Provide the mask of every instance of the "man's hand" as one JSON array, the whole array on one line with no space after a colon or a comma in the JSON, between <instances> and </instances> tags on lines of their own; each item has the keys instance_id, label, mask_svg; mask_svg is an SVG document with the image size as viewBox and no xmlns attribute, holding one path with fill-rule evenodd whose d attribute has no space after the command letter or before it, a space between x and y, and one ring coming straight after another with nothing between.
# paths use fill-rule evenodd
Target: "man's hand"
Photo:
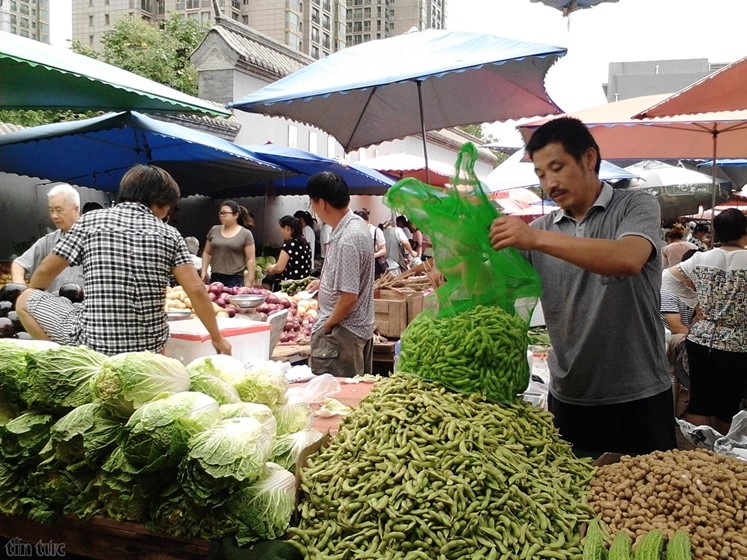
<instances>
[{"instance_id":1,"label":"man's hand","mask_svg":"<svg viewBox=\"0 0 747 560\"><path fill-rule=\"evenodd\" d=\"M306 291L309 292L313 292L318 290L320 285L320 281L319 279L315 279L310 282L307 286Z\"/></svg>"},{"instance_id":2,"label":"man's hand","mask_svg":"<svg viewBox=\"0 0 747 560\"><path fill-rule=\"evenodd\" d=\"M496 251L508 247L515 247L522 250L531 250L535 247L537 231L531 227L518 217L512 216L504 216L495 219L491 224L490 233L490 237L491 245Z\"/></svg>"},{"instance_id":3,"label":"man's hand","mask_svg":"<svg viewBox=\"0 0 747 560\"><path fill-rule=\"evenodd\" d=\"M217 353L220 354L231 355L232 351L232 348L229 342L222 336L218 338L212 340L212 344Z\"/></svg>"}]
</instances>

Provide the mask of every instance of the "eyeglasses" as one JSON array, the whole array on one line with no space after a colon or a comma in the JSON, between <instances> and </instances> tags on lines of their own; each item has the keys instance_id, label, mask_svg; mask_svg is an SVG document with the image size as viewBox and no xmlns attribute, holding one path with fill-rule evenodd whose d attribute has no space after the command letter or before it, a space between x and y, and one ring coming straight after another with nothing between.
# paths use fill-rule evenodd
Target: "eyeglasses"
<instances>
[{"instance_id":1,"label":"eyeglasses","mask_svg":"<svg viewBox=\"0 0 747 560\"><path fill-rule=\"evenodd\" d=\"M219 217L220 216L232 215L235 213L233 212L223 212L222 211L218 212Z\"/></svg>"}]
</instances>

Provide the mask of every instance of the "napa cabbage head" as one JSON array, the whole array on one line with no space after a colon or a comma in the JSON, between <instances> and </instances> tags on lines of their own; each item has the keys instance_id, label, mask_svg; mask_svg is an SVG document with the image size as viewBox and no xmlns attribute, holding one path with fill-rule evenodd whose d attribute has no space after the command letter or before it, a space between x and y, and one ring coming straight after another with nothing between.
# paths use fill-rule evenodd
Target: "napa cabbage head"
<instances>
[{"instance_id":1,"label":"napa cabbage head","mask_svg":"<svg viewBox=\"0 0 747 560\"><path fill-rule=\"evenodd\" d=\"M180 392L188 391L190 386L190 377L184 365L176 359L146 351L117 354L105 360L99 373L92 381L93 395L114 413L126 417L130 416L136 409L149 402Z\"/></svg>"},{"instance_id":2,"label":"napa cabbage head","mask_svg":"<svg viewBox=\"0 0 747 560\"><path fill-rule=\"evenodd\" d=\"M80 346L63 346L29 353L27 357L28 367L28 385L23 397L32 409L46 409L73 408L93 401L91 382L100 372L107 356L82 345Z\"/></svg>"},{"instance_id":3,"label":"napa cabbage head","mask_svg":"<svg viewBox=\"0 0 747 560\"><path fill-rule=\"evenodd\" d=\"M254 418L243 417L237 418L223 419L218 425L198 433L189 440L187 455L179 466L179 482L192 499L200 505L216 505L225 501L241 482L255 480L261 474L265 462L269 459L272 449L272 434L268 433L262 423Z\"/></svg>"},{"instance_id":4,"label":"napa cabbage head","mask_svg":"<svg viewBox=\"0 0 747 560\"><path fill-rule=\"evenodd\" d=\"M242 546L255 542L280 538L289 526L295 506L296 484L294 475L277 464L268 462L264 467L260 477L252 483L243 485L222 507L216 510L218 524L226 534L233 534L238 545Z\"/></svg>"},{"instance_id":5,"label":"napa cabbage head","mask_svg":"<svg viewBox=\"0 0 747 560\"><path fill-rule=\"evenodd\" d=\"M128 461L142 472L154 472L166 466L176 467L186 453L188 441L194 435L219 423L222 419L218 402L210 396L197 392L180 392L145 404L137 409L127 421L120 439L120 445Z\"/></svg>"}]
</instances>

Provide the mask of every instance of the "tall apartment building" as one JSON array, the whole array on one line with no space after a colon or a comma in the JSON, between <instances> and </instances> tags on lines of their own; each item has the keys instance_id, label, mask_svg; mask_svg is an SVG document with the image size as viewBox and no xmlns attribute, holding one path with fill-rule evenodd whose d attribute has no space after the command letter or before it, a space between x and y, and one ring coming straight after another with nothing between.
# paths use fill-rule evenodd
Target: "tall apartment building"
<instances>
[{"instance_id":1,"label":"tall apartment building","mask_svg":"<svg viewBox=\"0 0 747 560\"><path fill-rule=\"evenodd\" d=\"M0 31L4 31L46 43L50 43L50 27L49 0L0 0Z\"/></svg>"},{"instance_id":2,"label":"tall apartment building","mask_svg":"<svg viewBox=\"0 0 747 560\"><path fill-rule=\"evenodd\" d=\"M100 48L102 35L113 27L121 17L132 16L155 22L163 20L173 13L179 13L209 26L214 23L216 6L224 16L247 26L297 51L318 59L353 44L400 34L414 27L420 30L428 28L443 29L446 21L446 0L72 0L73 22L72 37L83 44L96 49Z\"/></svg>"},{"instance_id":3,"label":"tall apartment building","mask_svg":"<svg viewBox=\"0 0 747 560\"><path fill-rule=\"evenodd\" d=\"M195 19L207 26L214 24L216 7L226 17L250 27L298 51L318 59L345 47L345 16L346 0L73 0L73 38L93 48L100 48L102 35L113 27L121 17L132 16L155 22L162 21L174 13L180 13L185 17Z\"/></svg>"},{"instance_id":4,"label":"tall apartment building","mask_svg":"<svg viewBox=\"0 0 747 560\"><path fill-rule=\"evenodd\" d=\"M446 22L446 0L347 0L346 35L346 45L353 45L369 41L398 35L406 32L414 27L419 30L430 29L444 29Z\"/></svg>"}]
</instances>

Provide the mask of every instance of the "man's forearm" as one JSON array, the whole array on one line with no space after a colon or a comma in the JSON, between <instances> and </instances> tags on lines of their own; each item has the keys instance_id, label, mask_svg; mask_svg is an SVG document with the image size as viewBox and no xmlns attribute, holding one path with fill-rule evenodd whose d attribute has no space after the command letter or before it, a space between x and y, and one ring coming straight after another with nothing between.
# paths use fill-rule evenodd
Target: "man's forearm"
<instances>
[{"instance_id":1,"label":"man's forearm","mask_svg":"<svg viewBox=\"0 0 747 560\"><path fill-rule=\"evenodd\" d=\"M25 283L26 272L25 268L13 261L11 264L11 281L15 283Z\"/></svg>"},{"instance_id":2,"label":"man's forearm","mask_svg":"<svg viewBox=\"0 0 747 560\"><path fill-rule=\"evenodd\" d=\"M52 283L57 276L68 266L68 262L63 258L53 254L50 254L42 261L30 280L30 287L37 289L46 290Z\"/></svg>"},{"instance_id":3,"label":"man's forearm","mask_svg":"<svg viewBox=\"0 0 747 560\"><path fill-rule=\"evenodd\" d=\"M653 248L647 239L637 236L627 236L619 240L613 240L593 238L573 237L561 233L538 230L535 245L533 249L566 261L588 271L605 276L616 276L620 277L631 276L639 273L649 258Z\"/></svg>"}]
</instances>

